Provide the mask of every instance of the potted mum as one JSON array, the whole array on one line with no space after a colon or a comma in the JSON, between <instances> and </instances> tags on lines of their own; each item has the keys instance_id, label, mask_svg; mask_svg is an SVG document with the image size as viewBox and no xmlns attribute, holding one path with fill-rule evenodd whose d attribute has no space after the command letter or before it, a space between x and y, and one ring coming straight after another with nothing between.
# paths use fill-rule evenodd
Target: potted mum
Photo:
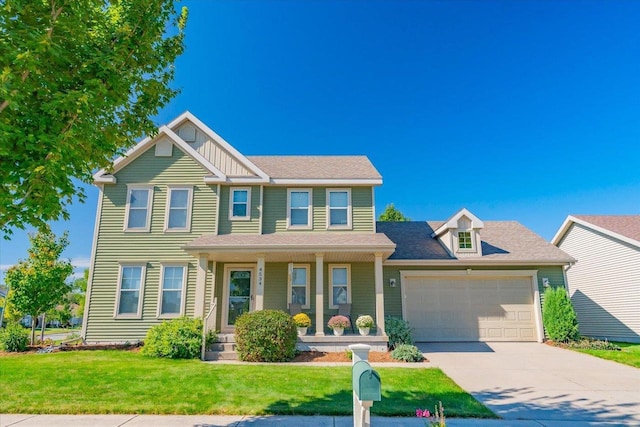
<instances>
[{"instance_id":1,"label":"potted mum","mask_svg":"<svg viewBox=\"0 0 640 427\"><path fill-rule=\"evenodd\" d=\"M371 327L374 325L374 321L372 317L369 315L362 315L357 318L357 319L355 323L359 330L359 333L364 336L368 335Z\"/></svg>"},{"instance_id":2,"label":"potted mum","mask_svg":"<svg viewBox=\"0 0 640 427\"><path fill-rule=\"evenodd\" d=\"M306 335L307 331L307 329L311 324L311 320L307 314L305 313L299 313L295 315L294 314L293 319L295 324L296 324L298 332L298 336Z\"/></svg>"},{"instance_id":3,"label":"potted mum","mask_svg":"<svg viewBox=\"0 0 640 427\"><path fill-rule=\"evenodd\" d=\"M340 336L344 334L344 328L350 327L350 323L349 319L345 316L341 315L336 315L331 317L328 323L328 327L333 330L335 336Z\"/></svg>"}]
</instances>

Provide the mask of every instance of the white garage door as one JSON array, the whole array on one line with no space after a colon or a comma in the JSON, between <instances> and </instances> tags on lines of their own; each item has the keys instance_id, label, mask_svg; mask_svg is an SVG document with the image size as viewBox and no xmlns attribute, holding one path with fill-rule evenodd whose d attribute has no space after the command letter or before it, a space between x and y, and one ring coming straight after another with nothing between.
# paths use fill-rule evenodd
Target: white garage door
<instances>
[{"instance_id":1,"label":"white garage door","mask_svg":"<svg viewBox=\"0 0 640 427\"><path fill-rule=\"evenodd\" d=\"M405 314L414 330L414 340L421 341L536 341L536 326L530 277L469 278L465 277L409 277L404 280L405 292Z\"/></svg>"}]
</instances>

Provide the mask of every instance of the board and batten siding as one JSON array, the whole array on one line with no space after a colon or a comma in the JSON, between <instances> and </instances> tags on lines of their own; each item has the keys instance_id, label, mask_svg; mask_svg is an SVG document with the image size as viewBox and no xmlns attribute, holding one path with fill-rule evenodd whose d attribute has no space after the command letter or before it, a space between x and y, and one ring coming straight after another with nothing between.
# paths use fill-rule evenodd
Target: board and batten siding
<instances>
[{"instance_id":1,"label":"board and batten siding","mask_svg":"<svg viewBox=\"0 0 640 427\"><path fill-rule=\"evenodd\" d=\"M268 186L264 189L263 204L263 234L290 232L309 232L314 231L327 232L327 217L326 194L327 187L299 187L312 189L312 230L287 230L287 189L297 187L282 187ZM374 219L373 206L373 187L351 187L352 213L352 230L359 232L373 232Z\"/></svg>"},{"instance_id":2,"label":"board and batten siding","mask_svg":"<svg viewBox=\"0 0 640 427\"><path fill-rule=\"evenodd\" d=\"M116 173L117 184L105 184L101 201L101 217L98 226L91 292L87 301L88 313L85 339L89 342L114 342L133 341L143 339L148 329L161 321L157 316L161 264L171 262L188 264L188 271L185 292L186 301L185 314L192 316L195 303L195 288L197 272L197 259L180 248L202 234L212 234L215 229L217 197L216 186L204 185L203 178L208 173L180 150L173 146L172 157L155 157L153 146L124 169ZM143 291L142 319L114 319L120 263L137 263L147 266ZM127 184L153 185L153 194L151 212L150 232L124 232L124 227L127 192ZM193 186L191 232L164 232L168 185Z\"/></svg>"},{"instance_id":3,"label":"board and batten siding","mask_svg":"<svg viewBox=\"0 0 640 427\"><path fill-rule=\"evenodd\" d=\"M558 247L576 259L576 263L567 270L567 280L572 302L577 314L581 335L617 341L640 342L640 248L574 222L558 245Z\"/></svg>"}]
</instances>

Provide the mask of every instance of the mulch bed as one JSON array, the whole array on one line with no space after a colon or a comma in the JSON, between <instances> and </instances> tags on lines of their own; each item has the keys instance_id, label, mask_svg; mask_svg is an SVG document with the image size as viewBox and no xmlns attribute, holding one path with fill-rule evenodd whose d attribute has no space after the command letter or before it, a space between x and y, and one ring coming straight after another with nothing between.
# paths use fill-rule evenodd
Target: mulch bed
<instances>
[{"instance_id":1,"label":"mulch bed","mask_svg":"<svg viewBox=\"0 0 640 427\"><path fill-rule=\"evenodd\" d=\"M330 352L306 351L298 354L292 362L351 362L351 359L347 358L346 352ZM407 362L400 361L392 358L390 352L369 352L369 362L376 362L399 363L409 363ZM422 363L428 363L428 359L425 359Z\"/></svg>"}]
</instances>

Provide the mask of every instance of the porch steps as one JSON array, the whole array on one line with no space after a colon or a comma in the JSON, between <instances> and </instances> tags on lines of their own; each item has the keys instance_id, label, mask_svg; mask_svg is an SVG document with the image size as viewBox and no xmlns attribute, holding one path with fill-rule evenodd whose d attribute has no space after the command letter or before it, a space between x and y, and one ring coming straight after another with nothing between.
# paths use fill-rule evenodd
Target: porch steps
<instances>
[{"instance_id":1,"label":"porch steps","mask_svg":"<svg viewBox=\"0 0 640 427\"><path fill-rule=\"evenodd\" d=\"M216 343L210 344L205 353L205 361L226 360L238 360L238 356L236 351L236 346L234 336L233 334L220 334Z\"/></svg>"}]
</instances>

